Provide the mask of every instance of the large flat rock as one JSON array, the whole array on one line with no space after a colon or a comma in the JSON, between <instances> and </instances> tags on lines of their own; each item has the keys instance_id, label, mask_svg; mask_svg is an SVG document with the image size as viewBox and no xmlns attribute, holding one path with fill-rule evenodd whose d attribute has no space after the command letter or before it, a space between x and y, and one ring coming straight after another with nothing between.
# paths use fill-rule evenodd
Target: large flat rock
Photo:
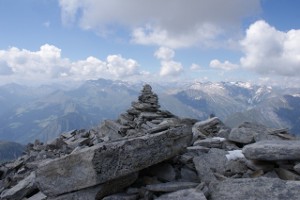
<instances>
[{"instance_id":1,"label":"large flat rock","mask_svg":"<svg viewBox=\"0 0 300 200\"><path fill-rule=\"evenodd\" d=\"M254 136L258 134L254 130L247 128L241 127L243 128L233 128L230 133L229 136L229 140L232 141L240 143L245 144L253 143L254 141Z\"/></svg>"},{"instance_id":2,"label":"large flat rock","mask_svg":"<svg viewBox=\"0 0 300 200\"><path fill-rule=\"evenodd\" d=\"M97 199L95 200L102 199L106 196L115 193L119 192L126 187L127 187L133 183L138 177L138 172L121 177L117 179L111 180L99 185L73 192L50 198L47 198L47 200L91 200Z\"/></svg>"},{"instance_id":3,"label":"large flat rock","mask_svg":"<svg viewBox=\"0 0 300 200\"><path fill-rule=\"evenodd\" d=\"M147 190L157 192L172 192L185 189L194 188L198 185L199 185L199 183L191 182L166 182L168 183L163 183L148 185L146 187Z\"/></svg>"},{"instance_id":4,"label":"large flat rock","mask_svg":"<svg viewBox=\"0 0 300 200\"><path fill-rule=\"evenodd\" d=\"M203 182L208 183L217 179L214 175L214 171L220 174L224 174L225 172L227 159L226 156L227 152L225 150L213 148L211 149L210 149L208 153L203 153L198 156L194 156L193 160L199 179Z\"/></svg>"},{"instance_id":5,"label":"large flat rock","mask_svg":"<svg viewBox=\"0 0 300 200\"><path fill-rule=\"evenodd\" d=\"M35 174L33 171L31 174L24 179L19 182L18 184L11 188L2 192L0 199L11 200L18 200L22 199L28 194L29 194L35 190L36 190L35 179Z\"/></svg>"},{"instance_id":6,"label":"large flat rock","mask_svg":"<svg viewBox=\"0 0 300 200\"><path fill-rule=\"evenodd\" d=\"M197 191L196 189L184 189L186 190L181 190L167 194L165 194L157 198L156 200L206 200L206 198L204 194L200 191Z\"/></svg>"},{"instance_id":7,"label":"large flat rock","mask_svg":"<svg viewBox=\"0 0 300 200\"><path fill-rule=\"evenodd\" d=\"M231 141L243 144L247 144L256 142L264 140L281 140L282 138L276 135L276 129L275 131L263 125L255 123L247 122L245 122L236 128L233 128L230 133L228 139Z\"/></svg>"},{"instance_id":8,"label":"large flat rock","mask_svg":"<svg viewBox=\"0 0 300 200\"><path fill-rule=\"evenodd\" d=\"M247 145L244 147L242 152L247 159L258 160L272 161L283 160L300 160L300 140L293 140L289 141L283 140L272 140L270 141L261 141L253 144Z\"/></svg>"},{"instance_id":9,"label":"large flat rock","mask_svg":"<svg viewBox=\"0 0 300 200\"><path fill-rule=\"evenodd\" d=\"M210 186L210 199L213 200L229 200L229 199L233 200L250 199L254 200L258 199L269 200L280 200L284 199L295 200L299 200L300 194L300 181L285 181L280 179L274 178L270 178L260 177L262 178L257 178L249 179L251 178L239 179L228 179L224 181L212 183Z\"/></svg>"},{"instance_id":10,"label":"large flat rock","mask_svg":"<svg viewBox=\"0 0 300 200\"><path fill-rule=\"evenodd\" d=\"M107 143L102 143L97 145L77 152L41 165L37 170L36 175L36 179L39 189L48 196L55 196L89 187L115 179L140 170L168 159L176 155L191 143L192 136L191 127L186 126L182 126L158 133L124 140Z\"/></svg>"},{"instance_id":11,"label":"large flat rock","mask_svg":"<svg viewBox=\"0 0 300 200\"><path fill-rule=\"evenodd\" d=\"M220 130L223 129L227 129L223 123L219 118L215 117L209 119L195 123L192 129L193 133L194 140L198 139L199 137L203 139L209 136L217 136Z\"/></svg>"}]
</instances>

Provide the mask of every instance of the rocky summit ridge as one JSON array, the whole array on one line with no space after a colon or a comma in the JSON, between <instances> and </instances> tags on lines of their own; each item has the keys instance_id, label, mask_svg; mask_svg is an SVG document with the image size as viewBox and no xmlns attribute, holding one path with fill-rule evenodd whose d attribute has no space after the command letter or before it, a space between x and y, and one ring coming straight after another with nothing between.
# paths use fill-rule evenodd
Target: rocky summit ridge
<instances>
[{"instance_id":1,"label":"rocky summit ridge","mask_svg":"<svg viewBox=\"0 0 300 200\"><path fill-rule=\"evenodd\" d=\"M147 200L156 199L160 200L171 199L199 200L246 199L300 199L300 141L283 129L276 129L268 128L262 125L246 122L235 128L229 129L217 116L203 121L192 119L182 119L165 110L161 110L157 95L153 93L150 85L144 85L138 100L132 103L131 107L119 116L117 120L106 120L98 127L88 130L75 130L64 133L51 142L43 143L36 141L32 144L28 144L25 153L15 161L5 163L0 166L0 199L7 200L90 200L94 199L117 200Z\"/></svg>"}]
</instances>

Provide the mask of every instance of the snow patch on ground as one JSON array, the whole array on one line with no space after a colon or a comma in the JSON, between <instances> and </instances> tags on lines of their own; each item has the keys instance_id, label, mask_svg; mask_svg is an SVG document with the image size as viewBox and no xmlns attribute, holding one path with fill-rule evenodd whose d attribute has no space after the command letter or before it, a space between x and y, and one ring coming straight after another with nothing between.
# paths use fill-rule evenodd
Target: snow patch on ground
<instances>
[{"instance_id":1,"label":"snow patch on ground","mask_svg":"<svg viewBox=\"0 0 300 200\"><path fill-rule=\"evenodd\" d=\"M227 139L220 137L214 137L211 139L217 140L221 142L225 141Z\"/></svg>"},{"instance_id":2,"label":"snow patch on ground","mask_svg":"<svg viewBox=\"0 0 300 200\"><path fill-rule=\"evenodd\" d=\"M228 151L229 154L226 155L226 158L229 160L236 160L245 158L243 152L242 154L242 150L231 150L233 151Z\"/></svg>"}]
</instances>

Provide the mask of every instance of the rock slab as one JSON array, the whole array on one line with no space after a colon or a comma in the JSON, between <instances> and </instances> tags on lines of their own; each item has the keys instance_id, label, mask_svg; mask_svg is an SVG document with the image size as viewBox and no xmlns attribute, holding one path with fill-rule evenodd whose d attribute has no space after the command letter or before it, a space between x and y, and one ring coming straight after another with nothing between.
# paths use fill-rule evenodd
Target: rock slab
<instances>
[{"instance_id":1,"label":"rock slab","mask_svg":"<svg viewBox=\"0 0 300 200\"><path fill-rule=\"evenodd\" d=\"M76 153L45 163L39 167L36 173L36 179L39 189L48 196L56 196L96 185L140 170L168 159L178 154L190 144L192 139L191 127L183 126L182 127L174 128L159 133L108 143L96 145L90 148L81 150Z\"/></svg>"},{"instance_id":2,"label":"rock slab","mask_svg":"<svg viewBox=\"0 0 300 200\"><path fill-rule=\"evenodd\" d=\"M146 187L147 190L157 192L172 192L180 190L192 188L196 187L199 183L189 182L168 182L166 183L162 183L158 184L148 185Z\"/></svg>"},{"instance_id":3,"label":"rock slab","mask_svg":"<svg viewBox=\"0 0 300 200\"><path fill-rule=\"evenodd\" d=\"M280 200L285 199L294 200L298 200L300 196L300 191L299 189L300 185L300 181L286 181L274 178L269 178L262 177L258 178L230 179L224 180L226 181L217 182L210 184L210 200L226 200L230 199L235 200L246 199L257 200L255 199L274 200Z\"/></svg>"},{"instance_id":4,"label":"rock slab","mask_svg":"<svg viewBox=\"0 0 300 200\"><path fill-rule=\"evenodd\" d=\"M204 194L200 191L198 191L195 189L187 189L185 190L181 190L171 193L163 195L156 199L157 200L171 200L169 199L176 200L206 200L206 198Z\"/></svg>"},{"instance_id":5,"label":"rock slab","mask_svg":"<svg viewBox=\"0 0 300 200\"><path fill-rule=\"evenodd\" d=\"M242 151L245 156L247 159L256 160L274 161L283 160L300 160L300 140L289 140L291 141L283 140L271 140L269 141L263 141L257 142L253 144L247 145L244 147Z\"/></svg>"},{"instance_id":6,"label":"rock slab","mask_svg":"<svg viewBox=\"0 0 300 200\"><path fill-rule=\"evenodd\" d=\"M18 183L18 184L13 187L9 189L4 191L1 195L1 197L0 199L13 200L17 200L22 199L22 198L36 189L35 183L34 178L35 180L35 174L33 171L30 175Z\"/></svg>"},{"instance_id":7,"label":"rock slab","mask_svg":"<svg viewBox=\"0 0 300 200\"><path fill-rule=\"evenodd\" d=\"M138 177L138 173L134 173L106 182L102 184L87 188L77 191L70 193L65 194L55 197L46 199L49 200L81 200L102 199L106 196L114 193L119 192L126 187L127 187L133 183L137 178Z\"/></svg>"}]
</instances>

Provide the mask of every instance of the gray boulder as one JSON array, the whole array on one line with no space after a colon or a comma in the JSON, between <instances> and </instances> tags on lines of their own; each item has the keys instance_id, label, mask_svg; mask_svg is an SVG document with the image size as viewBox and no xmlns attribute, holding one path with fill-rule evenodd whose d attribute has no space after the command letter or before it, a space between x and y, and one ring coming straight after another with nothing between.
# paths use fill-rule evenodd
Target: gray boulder
<instances>
[{"instance_id":1,"label":"gray boulder","mask_svg":"<svg viewBox=\"0 0 300 200\"><path fill-rule=\"evenodd\" d=\"M208 153L203 153L198 156L194 157L193 161L199 177L202 182L208 183L216 180L214 173L223 174L225 173L227 160L226 156L227 152L221 149L211 148Z\"/></svg>"},{"instance_id":2,"label":"gray boulder","mask_svg":"<svg viewBox=\"0 0 300 200\"><path fill-rule=\"evenodd\" d=\"M155 200L171 200L169 199L176 200L206 200L206 198L204 194L202 192L195 189L184 189L186 190L181 190L174 192L168 194L162 195Z\"/></svg>"},{"instance_id":3,"label":"gray boulder","mask_svg":"<svg viewBox=\"0 0 300 200\"><path fill-rule=\"evenodd\" d=\"M208 163L210 167L213 171L214 172L221 173L219 174L224 174L225 170L226 167L225 167L228 160L226 157L226 156L228 152L224 150L215 148L211 148L207 154L205 154L205 159L207 163Z\"/></svg>"},{"instance_id":4,"label":"gray boulder","mask_svg":"<svg viewBox=\"0 0 300 200\"><path fill-rule=\"evenodd\" d=\"M243 144L248 144L264 140L280 140L284 138L278 136L278 130L274 130L266 127L266 126L260 124L247 122L245 122L236 128L233 128L230 133L228 139L231 141Z\"/></svg>"},{"instance_id":5,"label":"gray boulder","mask_svg":"<svg viewBox=\"0 0 300 200\"><path fill-rule=\"evenodd\" d=\"M225 130L228 129L219 118L215 117L209 119L195 123L192 129L193 133L193 139L194 141L198 139L199 138L203 139L207 137L209 137L218 136L218 135L221 130Z\"/></svg>"},{"instance_id":6,"label":"gray boulder","mask_svg":"<svg viewBox=\"0 0 300 200\"><path fill-rule=\"evenodd\" d=\"M231 141L239 143L246 144L253 143L254 141L254 137L257 133L253 130L248 128L241 127L243 128L233 128L230 133L228 139Z\"/></svg>"},{"instance_id":7,"label":"gray boulder","mask_svg":"<svg viewBox=\"0 0 300 200\"><path fill-rule=\"evenodd\" d=\"M33 171L31 174L24 179L19 182L18 184L13 187L2 192L1 197L1 199L12 200L18 200L23 199L26 195L31 193L32 192L37 189L36 185L35 184L35 174Z\"/></svg>"},{"instance_id":8,"label":"gray boulder","mask_svg":"<svg viewBox=\"0 0 300 200\"><path fill-rule=\"evenodd\" d=\"M254 178L232 179L227 179L224 181L212 183L209 187L210 191L210 200L239 200L243 199L256 200L260 199L267 200L280 200L285 199L294 200L298 200L300 196L300 192L299 188L300 186L300 182L296 181L285 181L280 179L274 178L269 178L262 177L258 178Z\"/></svg>"},{"instance_id":9,"label":"gray boulder","mask_svg":"<svg viewBox=\"0 0 300 200\"><path fill-rule=\"evenodd\" d=\"M194 144L194 146L199 145L204 147L213 148L222 148L223 146L223 144L226 139L224 138L217 137L213 137L213 138L200 139L195 141Z\"/></svg>"},{"instance_id":10,"label":"gray boulder","mask_svg":"<svg viewBox=\"0 0 300 200\"><path fill-rule=\"evenodd\" d=\"M211 182L216 180L216 177L215 177L213 172L210 167L210 165L205 161L207 160L200 158L202 157L194 157L193 161L196 169L197 171L198 176L200 180L201 181L207 183Z\"/></svg>"},{"instance_id":11,"label":"gray boulder","mask_svg":"<svg viewBox=\"0 0 300 200\"><path fill-rule=\"evenodd\" d=\"M53 197L48 198L48 200L89 200L93 199L99 200L108 195L119 192L124 188L127 187L133 183L138 177L138 173L134 173L109 181L108 181L102 184L87 188L65 194L59 196Z\"/></svg>"},{"instance_id":12,"label":"gray boulder","mask_svg":"<svg viewBox=\"0 0 300 200\"><path fill-rule=\"evenodd\" d=\"M277 141L272 140L268 141L261 141L253 144L247 145L244 147L242 151L245 156L247 159L258 160L272 161L287 160L300 160L300 140L293 140L289 141L285 140L279 140Z\"/></svg>"},{"instance_id":13,"label":"gray boulder","mask_svg":"<svg viewBox=\"0 0 300 200\"><path fill-rule=\"evenodd\" d=\"M160 133L112 142L99 144L92 147L81 150L78 152L52 161L44 164L39 167L37 171L37 181L39 189L48 196L55 196L100 184L105 182L140 170L168 159L178 154L190 144L192 137L190 127L182 126L183 127L174 128Z\"/></svg>"},{"instance_id":14,"label":"gray boulder","mask_svg":"<svg viewBox=\"0 0 300 200\"><path fill-rule=\"evenodd\" d=\"M200 183L188 182L166 182L168 183L164 183L148 185L146 187L147 190L155 192L173 192L179 190L191 188L195 188Z\"/></svg>"}]
</instances>

